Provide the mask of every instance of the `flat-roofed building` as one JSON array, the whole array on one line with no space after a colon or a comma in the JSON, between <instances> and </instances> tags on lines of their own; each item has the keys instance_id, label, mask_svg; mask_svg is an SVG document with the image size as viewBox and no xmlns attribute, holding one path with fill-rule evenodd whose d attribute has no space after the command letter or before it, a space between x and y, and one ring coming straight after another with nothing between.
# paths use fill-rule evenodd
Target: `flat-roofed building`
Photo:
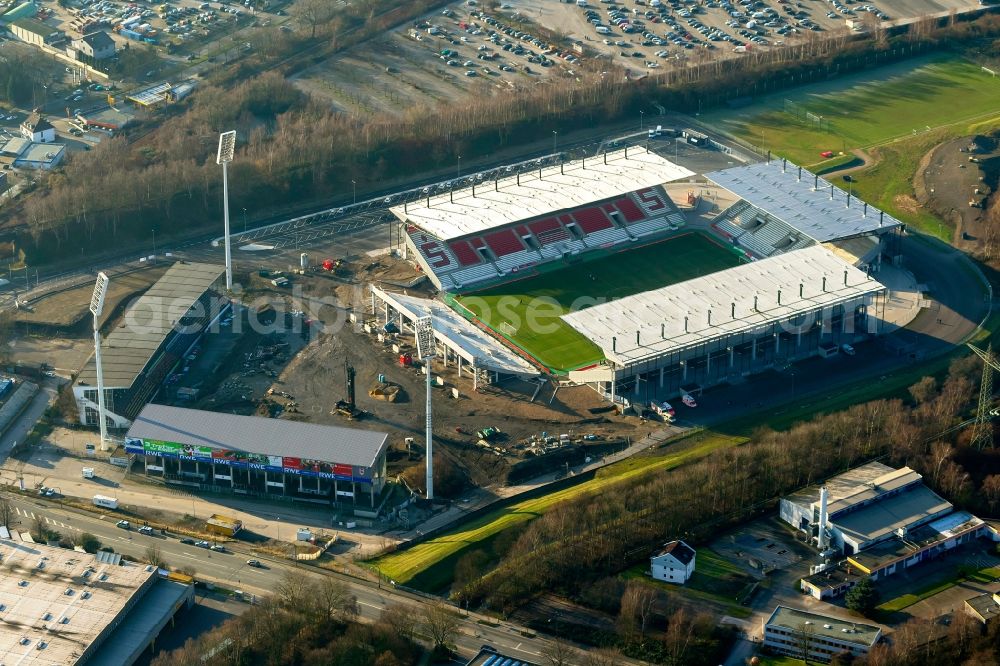
<instances>
[{"instance_id":1,"label":"flat-roofed building","mask_svg":"<svg viewBox=\"0 0 1000 666\"><path fill-rule=\"evenodd\" d=\"M77 664L110 664L128 666L138 659L179 609L193 602L193 586L166 580L160 577L155 567L126 562L113 554L101 552L95 555L14 539L0 526L0 663L27 666L67 666Z\"/></svg>"},{"instance_id":2,"label":"flat-roofed building","mask_svg":"<svg viewBox=\"0 0 1000 666\"><path fill-rule=\"evenodd\" d=\"M865 656L883 635L880 627L831 616L818 614L783 606L777 606L765 624L763 646L771 652L807 660L814 659L828 663L835 654L848 652L857 657Z\"/></svg>"},{"instance_id":3,"label":"flat-roofed building","mask_svg":"<svg viewBox=\"0 0 1000 666\"><path fill-rule=\"evenodd\" d=\"M964 607L966 612L973 617L984 624L992 624L1000 615L1000 593L984 593L968 599L964 602Z\"/></svg>"}]
</instances>

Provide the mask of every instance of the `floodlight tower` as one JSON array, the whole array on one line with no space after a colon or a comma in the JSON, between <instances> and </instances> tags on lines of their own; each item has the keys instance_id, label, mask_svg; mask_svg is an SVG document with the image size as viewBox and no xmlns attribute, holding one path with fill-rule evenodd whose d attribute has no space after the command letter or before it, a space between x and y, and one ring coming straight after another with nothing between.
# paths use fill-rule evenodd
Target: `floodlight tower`
<instances>
[{"instance_id":1,"label":"floodlight tower","mask_svg":"<svg viewBox=\"0 0 1000 666\"><path fill-rule=\"evenodd\" d=\"M107 441L107 434L105 394L101 356L101 345L99 328L109 282L109 278L105 272L99 272L93 293L89 309L93 317L93 327L95 351L95 362L98 398L98 413L100 433L101 450L105 452L108 448Z\"/></svg>"},{"instance_id":2,"label":"floodlight tower","mask_svg":"<svg viewBox=\"0 0 1000 666\"><path fill-rule=\"evenodd\" d=\"M217 156L217 164L221 165L223 169L224 224L225 268L227 290L232 290L232 266L230 236L229 206L227 165L233 160L235 148L236 134L235 130L221 133L219 137L219 142Z\"/></svg>"},{"instance_id":3,"label":"floodlight tower","mask_svg":"<svg viewBox=\"0 0 1000 666\"><path fill-rule=\"evenodd\" d=\"M418 350L418 356L423 363L426 376L426 431L425 435L426 447L426 499L433 500L433 459L432 428L432 404L431 361L436 355L432 318L428 315L415 320L414 326Z\"/></svg>"}]
</instances>

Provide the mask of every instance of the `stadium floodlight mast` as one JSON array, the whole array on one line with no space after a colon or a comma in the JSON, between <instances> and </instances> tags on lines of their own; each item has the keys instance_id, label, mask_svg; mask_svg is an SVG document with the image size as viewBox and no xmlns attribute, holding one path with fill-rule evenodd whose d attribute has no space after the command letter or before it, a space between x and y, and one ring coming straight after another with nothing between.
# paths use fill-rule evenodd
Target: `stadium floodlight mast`
<instances>
[{"instance_id":1,"label":"stadium floodlight mast","mask_svg":"<svg viewBox=\"0 0 1000 666\"><path fill-rule=\"evenodd\" d=\"M220 133L217 156L217 164L221 165L223 169L224 226L225 263L226 285L227 290L232 290L232 265L230 235L228 182L227 165L234 159L236 137L236 130Z\"/></svg>"},{"instance_id":2,"label":"stadium floodlight mast","mask_svg":"<svg viewBox=\"0 0 1000 666\"><path fill-rule=\"evenodd\" d=\"M89 309L93 317L93 327L95 351L95 362L98 398L98 416L100 431L101 450L105 452L108 448L105 396L101 355L100 327L100 317L103 312L106 294L109 284L109 278L105 272L99 272L93 293Z\"/></svg>"},{"instance_id":3,"label":"stadium floodlight mast","mask_svg":"<svg viewBox=\"0 0 1000 666\"><path fill-rule=\"evenodd\" d=\"M426 431L425 435L426 447L426 499L433 500L433 455L432 432L432 404L431 361L436 354L432 319L429 315L415 319L414 326L419 358L424 364L424 369L426 376Z\"/></svg>"}]
</instances>

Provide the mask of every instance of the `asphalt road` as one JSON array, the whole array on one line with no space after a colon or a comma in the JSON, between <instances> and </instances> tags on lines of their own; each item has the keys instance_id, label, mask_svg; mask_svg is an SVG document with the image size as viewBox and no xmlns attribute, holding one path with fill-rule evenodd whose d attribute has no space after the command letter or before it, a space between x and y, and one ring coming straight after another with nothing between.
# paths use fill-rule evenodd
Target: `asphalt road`
<instances>
[{"instance_id":1,"label":"asphalt road","mask_svg":"<svg viewBox=\"0 0 1000 666\"><path fill-rule=\"evenodd\" d=\"M200 580L209 581L230 589L239 589L249 594L269 595L285 575L334 576L346 583L357 599L360 616L366 620L376 620L387 606L403 603L411 607L418 617L421 605L428 603L430 598L395 589L390 585L373 583L303 565L298 565L251 553L248 544L237 544L235 552L220 553L181 543L175 536L148 536L115 527L118 517L111 515L98 515L63 507L50 501L16 495L7 495L15 511L11 527L16 530L29 531L36 518L40 518L50 529L68 535L84 531L93 534L117 552L142 560L150 546L158 547L163 560L173 568L192 567ZM486 617L474 613L462 616L455 642L460 654L472 656L487 642L510 656L541 663L543 650L550 640L505 621L494 627L478 623ZM245 561L252 556L265 564L263 569L248 567Z\"/></svg>"},{"instance_id":2,"label":"asphalt road","mask_svg":"<svg viewBox=\"0 0 1000 666\"><path fill-rule=\"evenodd\" d=\"M46 379L44 380L35 380L39 386L39 390L15 422L5 431L0 439L0 466L5 462L16 442L23 441L31 429L42 415L50 403L55 400L58 387L58 380Z\"/></svg>"}]
</instances>

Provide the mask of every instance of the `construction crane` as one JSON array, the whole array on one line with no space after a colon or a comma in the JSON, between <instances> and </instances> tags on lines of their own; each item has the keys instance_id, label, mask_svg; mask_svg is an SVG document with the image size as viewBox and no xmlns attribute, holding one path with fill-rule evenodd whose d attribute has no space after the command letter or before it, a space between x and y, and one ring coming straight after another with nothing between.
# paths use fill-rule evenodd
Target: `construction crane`
<instances>
[{"instance_id":1,"label":"construction crane","mask_svg":"<svg viewBox=\"0 0 1000 666\"><path fill-rule=\"evenodd\" d=\"M1000 369L1000 365L993 353L991 342L984 351L968 342L968 347L983 360L983 371L980 388L980 393L975 421L974 421L971 445L978 450L982 450L988 446L993 449L994 444L992 418L997 415L997 410L992 409L993 379L993 371Z\"/></svg>"}]
</instances>

